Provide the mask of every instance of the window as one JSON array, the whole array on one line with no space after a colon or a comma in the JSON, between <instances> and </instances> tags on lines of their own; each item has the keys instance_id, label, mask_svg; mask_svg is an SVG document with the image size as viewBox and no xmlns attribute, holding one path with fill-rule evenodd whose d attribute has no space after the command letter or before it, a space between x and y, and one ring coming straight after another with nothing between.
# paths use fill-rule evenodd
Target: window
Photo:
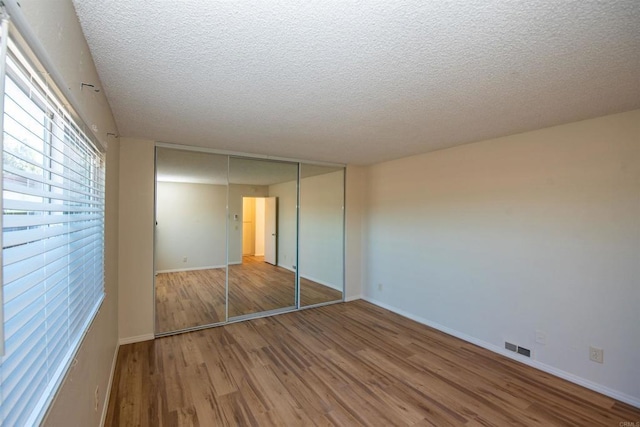
<instances>
[{"instance_id":1,"label":"window","mask_svg":"<svg viewBox=\"0 0 640 427\"><path fill-rule=\"evenodd\" d=\"M50 89L10 40L6 61L2 141L2 296L4 336L4 353L0 359L0 425L33 425L41 421L104 297L104 157Z\"/></svg>"}]
</instances>

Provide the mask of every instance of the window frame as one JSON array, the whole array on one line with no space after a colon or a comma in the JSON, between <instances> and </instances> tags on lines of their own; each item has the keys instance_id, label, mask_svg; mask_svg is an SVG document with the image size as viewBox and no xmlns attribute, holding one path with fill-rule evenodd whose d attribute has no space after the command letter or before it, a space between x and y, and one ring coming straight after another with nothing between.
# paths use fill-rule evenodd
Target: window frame
<instances>
[{"instance_id":1,"label":"window frame","mask_svg":"<svg viewBox=\"0 0 640 427\"><path fill-rule=\"evenodd\" d=\"M5 88L5 78L9 78L24 92L31 90L20 78L11 78L12 73L18 72L29 78L37 88L44 101L37 96L29 98L44 113L42 144L43 189L54 187L51 177L55 175L52 165L55 161L52 154L57 143L67 151L72 144L80 145L82 152L75 152L82 160L87 176L81 175L79 185L85 185L88 204L97 202L100 206L98 224L100 231L91 235L91 248L98 251L100 263L93 263L92 285L80 284L82 302L90 298L89 304L81 305L77 334L70 338L73 325L69 323L72 318L71 309L67 309L66 322L63 327L67 348L63 353L62 362L56 365L55 371L48 368L50 378L27 419L27 424L38 424L43 421L51 404L65 379L76 362L77 354L106 297L105 280L105 264L106 176L106 149L97 140L86 125L46 74L41 78L36 71L44 69L15 27L11 27L5 14L2 21L0 57L0 162L3 166L0 176L0 214L4 214L4 184ZM0 253L0 373L2 368L2 361L11 356L5 353L5 317L3 293L4 284L4 239L1 231L0 240L3 249ZM0 389L0 421L5 415L3 407L4 397ZM7 58L11 56L17 71L7 70ZM0 216L0 225L4 225L2 216ZM66 159L68 154L59 152ZM68 279L67 288L72 285ZM95 181L100 185L94 188Z\"/></svg>"}]
</instances>

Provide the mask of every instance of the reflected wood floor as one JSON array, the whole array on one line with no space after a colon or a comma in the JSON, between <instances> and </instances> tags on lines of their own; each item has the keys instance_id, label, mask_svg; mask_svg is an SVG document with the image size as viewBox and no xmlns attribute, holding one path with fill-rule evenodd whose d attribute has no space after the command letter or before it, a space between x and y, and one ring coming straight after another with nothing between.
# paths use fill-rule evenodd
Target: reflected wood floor
<instances>
[{"instance_id":1,"label":"reflected wood floor","mask_svg":"<svg viewBox=\"0 0 640 427\"><path fill-rule=\"evenodd\" d=\"M226 275L225 268L156 274L156 332L167 332L191 327L225 322L225 285ZM229 266L229 317L238 316L281 308L295 306L295 276L293 272L264 262L262 257L244 256L242 264ZM303 278L301 282L301 305L305 306L342 299L342 292Z\"/></svg>"},{"instance_id":2,"label":"reflected wood floor","mask_svg":"<svg viewBox=\"0 0 640 427\"><path fill-rule=\"evenodd\" d=\"M120 347L106 422L106 426L227 426L246 425L275 426L318 425L515 426L619 426L621 422L640 422L640 410L462 341L363 301L355 301L227 325Z\"/></svg>"}]
</instances>

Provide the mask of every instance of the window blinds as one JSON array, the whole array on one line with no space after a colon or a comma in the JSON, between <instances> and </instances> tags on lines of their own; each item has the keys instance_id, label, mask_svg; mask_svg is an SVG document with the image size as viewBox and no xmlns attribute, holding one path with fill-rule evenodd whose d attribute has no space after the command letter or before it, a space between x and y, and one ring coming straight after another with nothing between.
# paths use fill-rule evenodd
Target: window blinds
<instances>
[{"instance_id":1,"label":"window blinds","mask_svg":"<svg viewBox=\"0 0 640 427\"><path fill-rule=\"evenodd\" d=\"M2 181L2 265L4 354L0 360L0 425L32 425L40 422L104 296L104 158L33 69L10 41L6 60L2 144L3 168Z\"/></svg>"}]
</instances>

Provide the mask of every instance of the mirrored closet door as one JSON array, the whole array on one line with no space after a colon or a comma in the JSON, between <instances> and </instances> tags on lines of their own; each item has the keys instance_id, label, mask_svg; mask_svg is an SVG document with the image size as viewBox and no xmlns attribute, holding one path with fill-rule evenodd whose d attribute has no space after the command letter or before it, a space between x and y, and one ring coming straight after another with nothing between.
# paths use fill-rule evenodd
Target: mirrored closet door
<instances>
[{"instance_id":1,"label":"mirrored closet door","mask_svg":"<svg viewBox=\"0 0 640 427\"><path fill-rule=\"evenodd\" d=\"M228 316L231 321L260 314L267 314L296 308L297 220L298 188L298 164L294 163L231 157L229 161L229 235Z\"/></svg>"},{"instance_id":2,"label":"mirrored closet door","mask_svg":"<svg viewBox=\"0 0 640 427\"><path fill-rule=\"evenodd\" d=\"M344 274L344 168L216 154L160 144L156 149L155 276L155 334L159 336L335 302L343 300Z\"/></svg>"},{"instance_id":3,"label":"mirrored closet door","mask_svg":"<svg viewBox=\"0 0 640 427\"><path fill-rule=\"evenodd\" d=\"M228 157L223 155L157 147L156 152L156 217L155 240L155 332L158 334L226 322L227 233L227 191Z\"/></svg>"},{"instance_id":4,"label":"mirrored closet door","mask_svg":"<svg viewBox=\"0 0 640 427\"><path fill-rule=\"evenodd\" d=\"M301 307L343 300L344 271L344 168L301 164L300 179L299 271L300 303Z\"/></svg>"}]
</instances>

